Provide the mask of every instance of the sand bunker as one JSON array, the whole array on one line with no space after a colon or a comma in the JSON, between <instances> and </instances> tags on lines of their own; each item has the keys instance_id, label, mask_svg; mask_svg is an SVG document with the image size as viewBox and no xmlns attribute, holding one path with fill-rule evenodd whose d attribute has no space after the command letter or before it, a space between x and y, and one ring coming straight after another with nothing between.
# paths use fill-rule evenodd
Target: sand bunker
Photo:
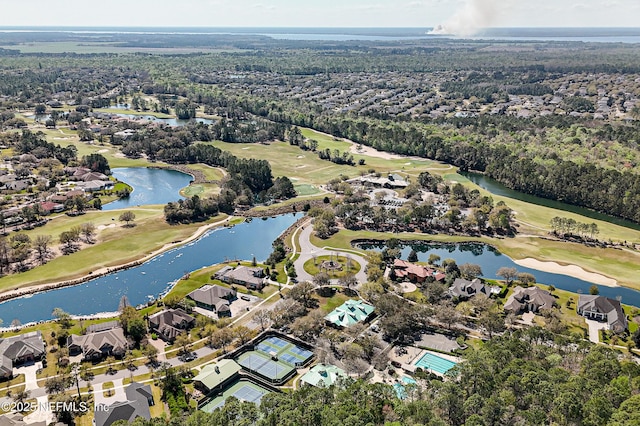
<instances>
[{"instance_id":1,"label":"sand bunker","mask_svg":"<svg viewBox=\"0 0 640 426\"><path fill-rule=\"evenodd\" d=\"M545 262L530 258L526 258L521 260L514 260L515 263L521 266L546 272L561 274L570 276L597 284L612 287L617 287L618 285L616 280L605 276L601 274L586 271L582 268L576 265L561 265L556 262Z\"/></svg>"}]
</instances>

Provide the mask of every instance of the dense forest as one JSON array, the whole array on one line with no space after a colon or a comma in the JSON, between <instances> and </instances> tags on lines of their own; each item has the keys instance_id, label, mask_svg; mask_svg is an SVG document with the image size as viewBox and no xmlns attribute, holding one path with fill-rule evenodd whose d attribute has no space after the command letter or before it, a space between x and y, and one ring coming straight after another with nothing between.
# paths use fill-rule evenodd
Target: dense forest
<instances>
[{"instance_id":1,"label":"dense forest","mask_svg":"<svg viewBox=\"0 0 640 426\"><path fill-rule=\"evenodd\" d=\"M251 35L234 38L202 35L169 37L153 40L153 44L201 47L206 39L214 46L224 43L237 47L236 51L193 53L185 55L45 54L11 54L5 57L0 73L0 93L3 97L3 127L20 126L12 111L48 101L62 93L77 104L94 108L114 104L128 95L141 100L140 94L151 95L160 102L147 108L165 112L171 108L190 118L197 107L220 118L215 124L170 132L163 130L141 133L121 143L126 156L143 155L171 162L198 161L203 149L193 146L193 141L262 142L285 137L288 125L309 127L386 151L435 159L469 170L484 172L512 189L581 206L640 222L640 125L638 49L635 45L584 45L566 42L525 43L520 50L505 49L501 42L450 40L398 42L324 42L278 41ZM256 194L268 189L271 184L261 165L241 182ZM152 43L143 36L119 36L129 47ZM321 152L323 158L351 163L331 152ZM3 35L9 43L19 43L15 35ZM225 165L224 155L210 164ZM230 166L246 168L241 161Z\"/></svg>"}]
</instances>

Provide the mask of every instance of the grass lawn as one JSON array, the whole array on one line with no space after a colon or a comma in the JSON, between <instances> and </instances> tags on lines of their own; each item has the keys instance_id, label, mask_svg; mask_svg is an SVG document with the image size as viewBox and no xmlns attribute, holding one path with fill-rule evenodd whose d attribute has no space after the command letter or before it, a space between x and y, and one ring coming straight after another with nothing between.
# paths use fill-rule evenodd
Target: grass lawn
<instances>
[{"instance_id":1,"label":"grass lawn","mask_svg":"<svg viewBox=\"0 0 640 426\"><path fill-rule=\"evenodd\" d=\"M355 274L360 271L360 266L358 262L351 260L351 264L349 268L347 266L348 258L344 256L318 256L314 259L312 258L305 262L304 266L304 270L313 276L315 276L325 269L320 267L323 262L331 260L338 263L342 266L342 270L331 270L325 271L333 278L338 278L350 273Z\"/></svg>"},{"instance_id":2,"label":"grass lawn","mask_svg":"<svg viewBox=\"0 0 640 426\"><path fill-rule=\"evenodd\" d=\"M137 111L133 109L129 109L105 108L97 108L92 111L96 112L115 114L120 114L148 116L152 116L158 118L175 118L175 116L158 112L155 112L151 110L145 111Z\"/></svg>"},{"instance_id":3,"label":"grass lawn","mask_svg":"<svg viewBox=\"0 0 640 426\"><path fill-rule=\"evenodd\" d=\"M142 208L130 208L136 214L135 227L125 228L117 221L118 213L97 211L89 212L85 215L72 218L63 215L53 220L43 227L28 232L33 239L38 234L52 235L56 245L58 235L63 231L86 222L92 222L97 227L110 225L100 231L97 237L98 243L88 246L73 254L55 258L48 263L21 274L10 275L0 278L0 291L20 287L26 284L32 285L78 278L103 267L112 267L138 259L159 249L171 242L184 240L193 234L203 223L184 225L170 225L165 222L162 211L162 206L146 206ZM208 224L224 219L226 215L220 215L208 220Z\"/></svg>"},{"instance_id":4,"label":"grass lawn","mask_svg":"<svg viewBox=\"0 0 640 426\"><path fill-rule=\"evenodd\" d=\"M223 169L215 167L200 163L196 164L191 164L187 165L187 168L196 171L202 172L207 180L218 181L222 179L225 175Z\"/></svg>"},{"instance_id":5,"label":"grass lawn","mask_svg":"<svg viewBox=\"0 0 640 426\"><path fill-rule=\"evenodd\" d=\"M309 184L295 184L294 187L299 197L300 196L306 196L315 195L321 192L319 188L313 185Z\"/></svg>"},{"instance_id":6,"label":"grass lawn","mask_svg":"<svg viewBox=\"0 0 640 426\"><path fill-rule=\"evenodd\" d=\"M319 300L319 306L322 310L328 314L336 308L341 305L347 300L352 299L343 293L336 291L334 295L330 297L323 297L316 294L313 297Z\"/></svg>"},{"instance_id":7,"label":"grass lawn","mask_svg":"<svg viewBox=\"0 0 640 426\"><path fill-rule=\"evenodd\" d=\"M220 187L215 184L197 184L193 183L179 191L181 196L188 197L192 197L196 195L201 198L219 194L220 192Z\"/></svg>"}]
</instances>

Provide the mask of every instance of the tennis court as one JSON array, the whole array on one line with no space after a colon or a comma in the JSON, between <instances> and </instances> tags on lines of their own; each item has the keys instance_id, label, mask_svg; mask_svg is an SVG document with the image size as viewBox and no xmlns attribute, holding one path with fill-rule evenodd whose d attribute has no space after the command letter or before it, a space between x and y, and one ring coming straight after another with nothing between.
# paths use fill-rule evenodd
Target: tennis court
<instances>
[{"instance_id":1,"label":"tennis court","mask_svg":"<svg viewBox=\"0 0 640 426\"><path fill-rule=\"evenodd\" d=\"M271 392L270 391L256 384L246 380L241 379L225 389L222 394L211 400L205 405L201 407L201 410L210 413L216 409L222 407L230 396L233 396L242 401L252 402L259 405L263 396Z\"/></svg>"},{"instance_id":2,"label":"tennis court","mask_svg":"<svg viewBox=\"0 0 640 426\"><path fill-rule=\"evenodd\" d=\"M249 351L240 355L236 360L243 368L255 372L272 380L280 380L292 373L295 369L293 366L281 361L274 361L267 355L262 352L256 351Z\"/></svg>"},{"instance_id":3,"label":"tennis court","mask_svg":"<svg viewBox=\"0 0 640 426\"><path fill-rule=\"evenodd\" d=\"M270 336L256 345L256 350L270 356L275 353L278 359L287 363L293 366L299 366L305 364L313 355L314 353L276 336Z\"/></svg>"}]
</instances>

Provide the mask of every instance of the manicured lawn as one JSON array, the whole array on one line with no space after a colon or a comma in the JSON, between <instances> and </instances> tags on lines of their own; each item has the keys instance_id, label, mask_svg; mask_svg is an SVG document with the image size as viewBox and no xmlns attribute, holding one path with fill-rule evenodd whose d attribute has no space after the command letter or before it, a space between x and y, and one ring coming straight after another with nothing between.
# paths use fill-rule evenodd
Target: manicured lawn
<instances>
[{"instance_id":1,"label":"manicured lawn","mask_svg":"<svg viewBox=\"0 0 640 426\"><path fill-rule=\"evenodd\" d=\"M98 108L93 110L94 112L98 112L114 114L140 115L145 115L152 116L158 118L175 118L175 116L158 112L154 112L153 110L143 111L137 111L133 109L128 109L106 108Z\"/></svg>"},{"instance_id":2,"label":"manicured lawn","mask_svg":"<svg viewBox=\"0 0 640 426\"><path fill-rule=\"evenodd\" d=\"M321 272L326 272L333 278L339 278L349 273L354 274L358 273L360 270L360 266L358 262L351 260L351 266L347 267L348 258L345 256L318 256L314 259L312 258L305 262L304 266L304 270L313 276L314 276ZM326 270L320 266L323 264L321 263L331 261L339 263L343 270Z\"/></svg>"},{"instance_id":3,"label":"manicured lawn","mask_svg":"<svg viewBox=\"0 0 640 426\"><path fill-rule=\"evenodd\" d=\"M202 172L207 180L215 180L220 181L225 175L222 169L214 167L198 163L200 164L189 164L187 167L192 170L196 170Z\"/></svg>"},{"instance_id":4,"label":"manicured lawn","mask_svg":"<svg viewBox=\"0 0 640 426\"><path fill-rule=\"evenodd\" d=\"M319 300L319 305L322 310L328 314L336 308L344 303L345 301L351 298L340 292L336 291L334 295L330 297L322 297L316 294L313 296Z\"/></svg>"},{"instance_id":5,"label":"manicured lawn","mask_svg":"<svg viewBox=\"0 0 640 426\"><path fill-rule=\"evenodd\" d=\"M299 197L300 196L308 196L317 194L321 192L318 187L308 184L294 184L294 187Z\"/></svg>"}]
</instances>

